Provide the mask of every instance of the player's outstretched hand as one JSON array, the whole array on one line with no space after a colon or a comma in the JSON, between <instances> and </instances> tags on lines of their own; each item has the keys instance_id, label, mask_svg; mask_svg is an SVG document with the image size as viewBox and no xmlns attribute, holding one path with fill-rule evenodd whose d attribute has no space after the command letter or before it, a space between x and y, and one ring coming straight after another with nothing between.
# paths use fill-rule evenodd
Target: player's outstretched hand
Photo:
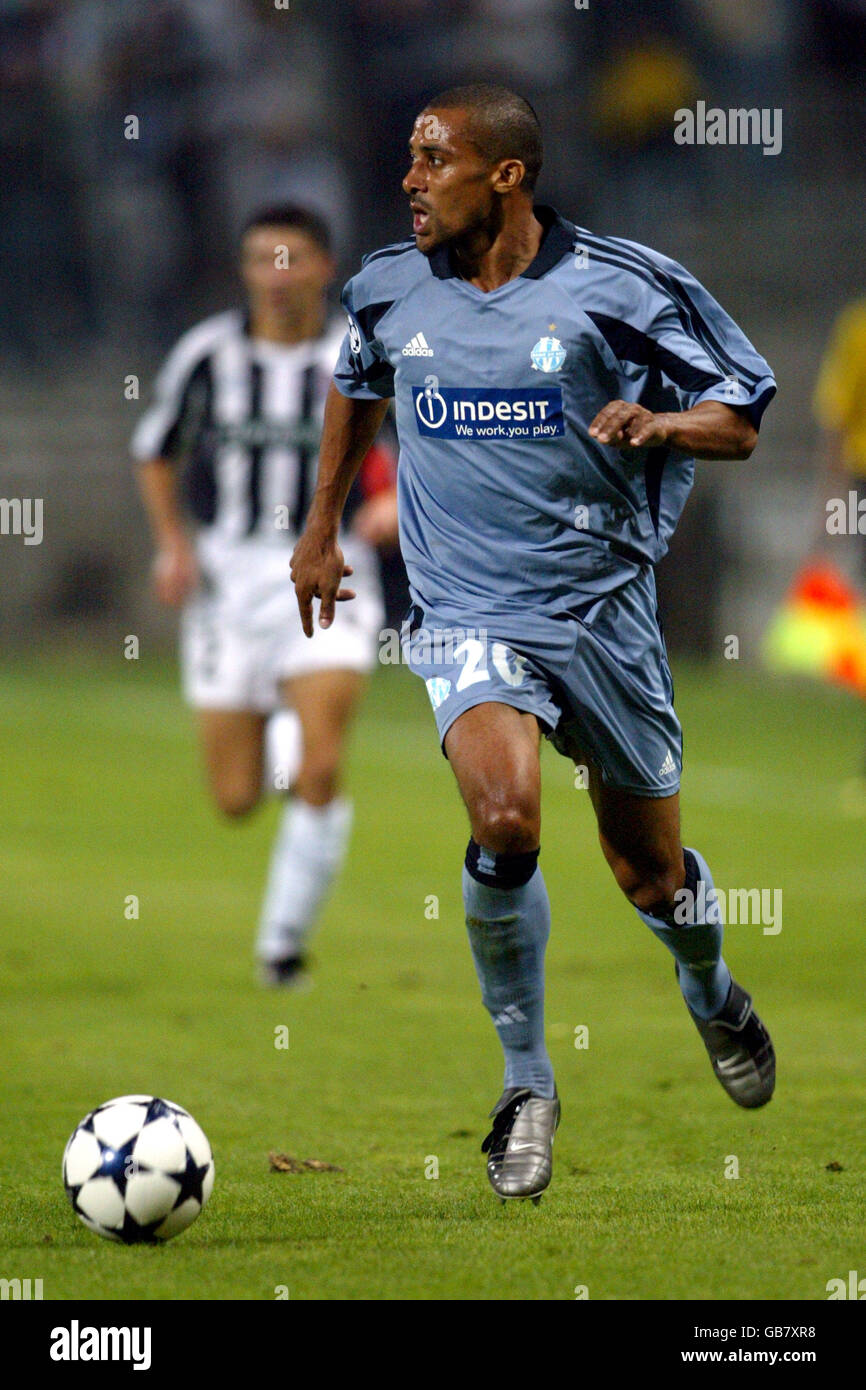
<instances>
[{"instance_id":1,"label":"player's outstretched hand","mask_svg":"<svg viewBox=\"0 0 866 1390\"><path fill-rule=\"evenodd\" d=\"M199 582L199 569L194 547L186 534L180 534L169 542L161 546L154 559L152 570L153 586L159 601L169 606L180 607Z\"/></svg>"},{"instance_id":2,"label":"player's outstretched hand","mask_svg":"<svg viewBox=\"0 0 866 1390\"><path fill-rule=\"evenodd\" d=\"M666 444L670 431L670 422L665 414L655 414L636 403L629 403L619 399L608 404L596 415L589 428L589 434L603 444L617 444L632 448L660 446Z\"/></svg>"},{"instance_id":3,"label":"player's outstretched hand","mask_svg":"<svg viewBox=\"0 0 866 1390\"><path fill-rule=\"evenodd\" d=\"M336 602L355 599L355 591L341 587L342 578L353 574L352 566L346 566L340 546L332 539L323 539L315 532L308 529L303 533L294 550L291 561L291 575L295 588L304 633L308 638L313 636L312 599L317 596L320 600L319 626L323 628L329 627L333 621Z\"/></svg>"}]
</instances>

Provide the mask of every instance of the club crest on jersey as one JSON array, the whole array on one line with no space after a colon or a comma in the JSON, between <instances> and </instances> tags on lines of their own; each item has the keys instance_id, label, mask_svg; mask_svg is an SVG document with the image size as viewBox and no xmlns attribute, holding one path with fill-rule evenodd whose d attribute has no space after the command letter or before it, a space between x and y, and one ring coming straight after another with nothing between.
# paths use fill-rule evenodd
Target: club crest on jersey
<instances>
[{"instance_id":1,"label":"club crest on jersey","mask_svg":"<svg viewBox=\"0 0 866 1390\"><path fill-rule=\"evenodd\" d=\"M533 369L547 373L556 372L561 369L566 358L566 351L557 337L546 336L539 339L530 353Z\"/></svg>"},{"instance_id":2,"label":"club crest on jersey","mask_svg":"<svg viewBox=\"0 0 866 1390\"><path fill-rule=\"evenodd\" d=\"M357 324L350 314L347 316L348 322L349 344L353 354L359 355L361 351L361 336Z\"/></svg>"},{"instance_id":3,"label":"club crest on jersey","mask_svg":"<svg viewBox=\"0 0 866 1390\"><path fill-rule=\"evenodd\" d=\"M426 684L432 707L434 711L447 699L451 692L452 684L450 680L440 677L429 678L425 683Z\"/></svg>"}]
</instances>

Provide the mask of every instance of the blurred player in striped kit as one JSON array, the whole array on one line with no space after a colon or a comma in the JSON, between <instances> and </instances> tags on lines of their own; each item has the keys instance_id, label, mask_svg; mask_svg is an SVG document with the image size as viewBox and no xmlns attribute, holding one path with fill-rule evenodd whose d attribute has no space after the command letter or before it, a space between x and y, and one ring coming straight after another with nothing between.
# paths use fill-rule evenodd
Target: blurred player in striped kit
<instances>
[{"instance_id":1,"label":"blurred player in striped kit","mask_svg":"<svg viewBox=\"0 0 866 1390\"><path fill-rule=\"evenodd\" d=\"M260 921L257 954L264 983L289 986L304 980L307 936L346 853L352 805L340 791L341 764L348 730L376 655L383 609L375 546L395 544L397 536L393 454L378 441L367 453L345 513L343 541L357 598L338 625L305 641L290 578L290 559L315 487L324 401L345 329L329 320L326 294L335 272L328 229L316 214L294 205L263 209L250 219L241 238L240 267L248 307L216 314L187 331L170 352L157 378L153 399L133 434L132 451L156 549L153 576L158 599L181 608L181 657L185 698L195 708L212 796L228 816L242 817L255 807L266 790L290 791L274 845Z\"/></svg>"}]
</instances>

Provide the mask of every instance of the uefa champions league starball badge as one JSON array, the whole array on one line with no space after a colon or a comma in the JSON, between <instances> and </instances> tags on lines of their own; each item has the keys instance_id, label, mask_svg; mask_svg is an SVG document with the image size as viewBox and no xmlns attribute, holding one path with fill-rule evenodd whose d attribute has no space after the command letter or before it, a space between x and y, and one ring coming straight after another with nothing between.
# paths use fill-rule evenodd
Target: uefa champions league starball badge
<instances>
[{"instance_id":1,"label":"uefa champions league starball badge","mask_svg":"<svg viewBox=\"0 0 866 1390\"><path fill-rule=\"evenodd\" d=\"M531 352L531 358L533 369L546 373L559 372L566 358L566 351L558 338L551 336L546 336L538 339Z\"/></svg>"}]
</instances>

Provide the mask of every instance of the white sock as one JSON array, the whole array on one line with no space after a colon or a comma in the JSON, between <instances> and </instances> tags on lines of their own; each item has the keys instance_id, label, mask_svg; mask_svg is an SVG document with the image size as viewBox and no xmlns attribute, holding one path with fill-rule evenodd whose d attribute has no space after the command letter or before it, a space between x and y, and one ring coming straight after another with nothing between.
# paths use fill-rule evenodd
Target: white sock
<instances>
[{"instance_id":1,"label":"white sock","mask_svg":"<svg viewBox=\"0 0 866 1390\"><path fill-rule=\"evenodd\" d=\"M262 908L257 946L258 959L272 961L301 953L322 902L341 866L345 855L352 818L352 802L339 796L323 807L317 807L296 798L286 804L272 852L268 882Z\"/></svg>"},{"instance_id":2,"label":"white sock","mask_svg":"<svg viewBox=\"0 0 866 1390\"><path fill-rule=\"evenodd\" d=\"M302 751L302 737L299 717L293 709L282 708L275 711L268 720L265 727L265 736L263 780L265 794L284 793L291 788L300 766Z\"/></svg>"}]
</instances>

